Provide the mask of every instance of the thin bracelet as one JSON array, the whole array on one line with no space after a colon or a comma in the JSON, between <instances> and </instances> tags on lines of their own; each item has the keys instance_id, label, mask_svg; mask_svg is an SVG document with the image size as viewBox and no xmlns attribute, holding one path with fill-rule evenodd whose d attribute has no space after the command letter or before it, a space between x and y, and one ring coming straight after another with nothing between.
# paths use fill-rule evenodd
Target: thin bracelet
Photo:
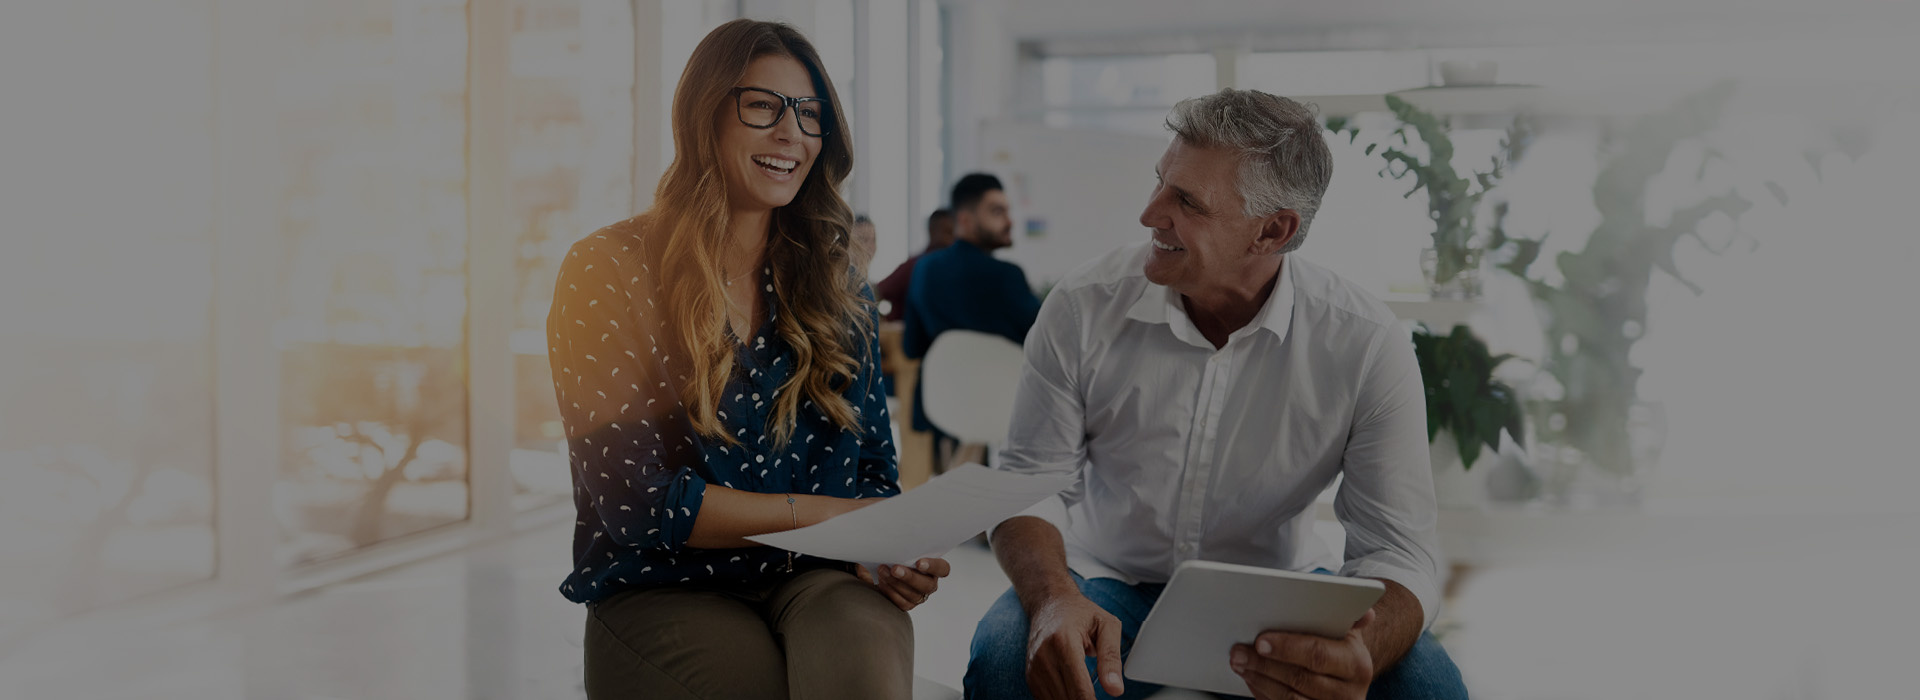
<instances>
[{"instance_id":1,"label":"thin bracelet","mask_svg":"<svg viewBox=\"0 0 1920 700\"><path fill-rule=\"evenodd\" d=\"M790 514L792 518L793 529L798 529L796 499L794 495L790 493L786 495L786 500L790 508ZM787 558L787 571L790 573L794 571L793 551L788 551Z\"/></svg>"}]
</instances>

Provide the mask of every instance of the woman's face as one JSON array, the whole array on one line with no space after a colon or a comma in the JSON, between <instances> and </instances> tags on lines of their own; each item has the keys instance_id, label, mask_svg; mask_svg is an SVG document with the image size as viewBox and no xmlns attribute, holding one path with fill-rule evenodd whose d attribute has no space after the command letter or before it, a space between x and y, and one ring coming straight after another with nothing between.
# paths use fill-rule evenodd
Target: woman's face
<instances>
[{"instance_id":1,"label":"woman's face","mask_svg":"<svg viewBox=\"0 0 1920 700\"><path fill-rule=\"evenodd\" d=\"M718 116L719 151L731 208L737 211L769 210L789 204L796 196L822 146L822 138L802 133L795 111L762 92L744 92L724 100ZM794 98L817 97L808 71L798 60L787 56L764 56L753 61L737 87L758 88ZM770 128L755 128L741 121L738 108L742 104L779 110L779 120ZM821 109L822 103L807 103L809 109Z\"/></svg>"}]
</instances>

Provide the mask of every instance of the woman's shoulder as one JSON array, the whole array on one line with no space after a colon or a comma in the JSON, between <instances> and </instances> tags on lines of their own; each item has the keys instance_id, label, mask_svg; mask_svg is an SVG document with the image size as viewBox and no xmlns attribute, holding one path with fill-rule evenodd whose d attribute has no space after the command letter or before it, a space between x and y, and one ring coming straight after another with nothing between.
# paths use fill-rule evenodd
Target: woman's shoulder
<instances>
[{"instance_id":1,"label":"woman's shoulder","mask_svg":"<svg viewBox=\"0 0 1920 700\"><path fill-rule=\"evenodd\" d=\"M577 259L592 262L598 259L617 258L622 260L637 259L645 241L645 232L651 228L640 216L603 227L579 239L571 245L567 256L569 262Z\"/></svg>"},{"instance_id":2,"label":"woman's shoulder","mask_svg":"<svg viewBox=\"0 0 1920 700\"><path fill-rule=\"evenodd\" d=\"M645 232L651 228L642 218L636 217L601 228L572 243L561 263L562 276L583 276L630 284L637 283L648 276L643 251L646 241Z\"/></svg>"}]
</instances>

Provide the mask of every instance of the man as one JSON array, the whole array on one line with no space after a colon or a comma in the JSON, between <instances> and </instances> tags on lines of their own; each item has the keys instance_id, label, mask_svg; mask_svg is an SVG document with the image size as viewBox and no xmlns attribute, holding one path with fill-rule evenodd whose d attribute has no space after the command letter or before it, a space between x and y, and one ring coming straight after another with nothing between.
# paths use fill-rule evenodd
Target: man
<instances>
[{"instance_id":1,"label":"man","mask_svg":"<svg viewBox=\"0 0 1920 700\"><path fill-rule=\"evenodd\" d=\"M852 239L850 247L854 264L862 281L869 277L869 268L877 247L877 229L867 214L857 214L850 231Z\"/></svg>"},{"instance_id":2,"label":"man","mask_svg":"<svg viewBox=\"0 0 1920 700\"><path fill-rule=\"evenodd\" d=\"M1381 579L1388 591L1342 640L1270 631L1221 655L1257 698L1465 697L1456 668L1425 629L1438 613L1439 589L1422 383L1408 336L1389 310L1355 285L1296 256L1331 177L1331 156L1312 112L1298 103L1263 93L1230 89L1177 104L1167 122L1177 136L1155 168L1159 180L1140 218L1152 239L1092 260L1053 289L1026 345L1026 365L1000 468L1024 472L1072 472L1079 478L1064 494L996 527L992 547L1014 586L996 602L976 631L966 683L968 698L1142 698L1158 689L1122 678L1121 664L1143 619L1179 563L1196 559ZM1344 475L1334 510L1348 531L1343 565L1312 532L1315 497L1338 475Z\"/></svg>"},{"instance_id":3,"label":"man","mask_svg":"<svg viewBox=\"0 0 1920 700\"><path fill-rule=\"evenodd\" d=\"M884 317L888 321L902 321L906 311L906 300L913 269L919 261L928 253L945 248L951 244L954 238L954 218L951 211L945 208L936 210L927 218L928 244L922 252L909 258L874 287L879 297L890 305Z\"/></svg>"},{"instance_id":4,"label":"man","mask_svg":"<svg viewBox=\"0 0 1920 700\"><path fill-rule=\"evenodd\" d=\"M909 282L902 348L910 358L922 358L939 335L949 330L971 330L999 335L1022 344L1041 307L1019 265L993 258L992 251L1011 246L1012 223L1006 194L999 179L989 174L971 173L961 178L952 188L950 205L955 217L955 242L943 249L924 254L916 265ZM917 430L934 430L925 419L920 392L915 388L913 427Z\"/></svg>"}]
</instances>

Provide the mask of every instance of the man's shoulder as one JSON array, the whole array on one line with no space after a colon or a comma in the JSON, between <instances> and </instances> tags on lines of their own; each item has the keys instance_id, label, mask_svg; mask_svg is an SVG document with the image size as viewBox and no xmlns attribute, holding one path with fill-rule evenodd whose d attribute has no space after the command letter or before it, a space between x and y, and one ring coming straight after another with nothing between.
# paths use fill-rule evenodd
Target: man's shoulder
<instances>
[{"instance_id":1,"label":"man's shoulder","mask_svg":"<svg viewBox=\"0 0 1920 700\"><path fill-rule=\"evenodd\" d=\"M1016 277L1024 279L1024 270L1018 263L996 257L989 253L983 256L985 261L981 263L985 269L991 270L1004 277L1011 278Z\"/></svg>"},{"instance_id":2,"label":"man's shoulder","mask_svg":"<svg viewBox=\"0 0 1920 700\"><path fill-rule=\"evenodd\" d=\"M1353 324L1379 328L1397 327L1398 318L1386 304L1367 291L1364 286L1340 275L1325 267L1294 254L1290 254L1288 263L1293 281L1296 309L1305 312L1308 318L1319 318L1336 325Z\"/></svg>"},{"instance_id":3,"label":"man's shoulder","mask_svg":"<svg viewBox=\"0 0 1920 700\"><path fill-rule=\"evenodd\" d=\"M950 246L945 248L925 252L916 257L913 261L915 271L930 270L937 270L944 266L951 264L955 261L954 247Z\"/></svg>"},{"instance_id":4,"label":"man's shoulder","mask_svg":"<svg viewBox=\"0 0 1920 700\"><path fill-rule=\"evenodd\" d=\"M1085 303L1095 303L1106 300L1118 300L1129 305L1138 294L1139 288L1149 284L1144 275L1145 259L1148 253L1146 241L1121 246L1086 261L1069 272L1053 289L1052 294L1068 294Z\"/></svg>"},{"instance_id":5,"label":"man's shoulder","mask_svg":"<svg viewBox=\"0 0 1920 700\"><path fill-rule=\"evenodd\" d=\"M996 257L990 252L969 247L964 249L956 246L949 247L922 254L915 268L915 274L926 272L943 279L950 279L956 276L974 281L1024 279L1024 271L1018 264Z\"/></svg>"}]
</instances>

